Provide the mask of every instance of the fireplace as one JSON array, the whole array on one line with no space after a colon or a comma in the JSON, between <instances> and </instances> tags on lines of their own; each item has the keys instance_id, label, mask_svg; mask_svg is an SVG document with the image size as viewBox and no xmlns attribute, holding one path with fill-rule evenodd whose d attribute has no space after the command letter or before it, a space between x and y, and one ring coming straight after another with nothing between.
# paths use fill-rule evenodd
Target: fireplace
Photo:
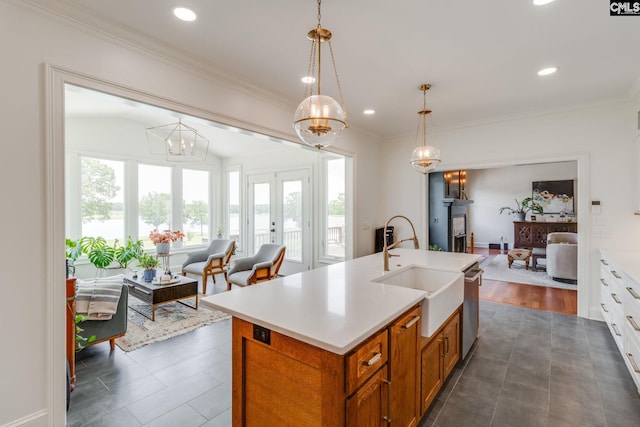
<instances>
[{"instance_id":1,"label":"fireplace","mask_svg":"<svg viewBox=\"0 0 640 427\"><path fill-rule=\"evenodd\" d=\"M429 174L429 245L437 247L445 251L454 252L466 252L468 235L467 222L468 205L474 202L460 197L465 197L463 190L450 194L452 188L450 174L446 172ZM459 176L467 177L458 172Z\"/></svg>"}]
</instances>

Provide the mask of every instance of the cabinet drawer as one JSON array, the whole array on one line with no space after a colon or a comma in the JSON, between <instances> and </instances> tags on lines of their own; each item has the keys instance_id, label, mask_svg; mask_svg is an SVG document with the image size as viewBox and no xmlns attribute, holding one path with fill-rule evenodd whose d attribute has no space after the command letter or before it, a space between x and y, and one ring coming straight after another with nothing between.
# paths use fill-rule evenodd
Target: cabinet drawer
<instances>
[{"instance_id":1,"label":"cabinet drawer","mask_svg":"<svg viewBox=\"0 0 640 427\"><path fill-rule=\"evenodd\" d=\"M638 389L640 389L640 344L634 339L628 336L625 340L625 344L623 353L623 357L627 366Z\"/></svg>"},{"instance_id":2,"label":"cabinet drawer","mask_svg":"<svg viewBox=\"0 0 640 427\"><path fill-rule=\"evenodd\" d=\"M346 364L346 381L347 393L350 394L354 391L388 361L388 331L385 329L347 357Z\"/></svg>"}]
</instances>

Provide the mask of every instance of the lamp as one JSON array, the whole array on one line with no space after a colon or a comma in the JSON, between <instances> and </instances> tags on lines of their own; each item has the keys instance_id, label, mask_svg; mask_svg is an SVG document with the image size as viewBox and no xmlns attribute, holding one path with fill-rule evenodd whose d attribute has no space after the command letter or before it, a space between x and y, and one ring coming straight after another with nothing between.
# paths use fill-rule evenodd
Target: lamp
<instances>
[{"instance_id":1,"label":"lamp","mask_svg":"<svg viewBox=\"0 0 640 427\"><path fill-rule=\"evenodd\" d=\"M308 32L307 37L312 43L307 76L313 76L317 72L315 79L317 94L313 94L314 85L312 82L305 90L305 98L298 106L294 116L294 127L297 134L303 142L319 149L329 146L334 143L341 133L348 125L347 115L344 105L340 83L337 72L331 41L332 35L330 31L322 27L320 22L321 16L321 0L318 0L318 10L317 15L318 23L316 28ZM328 44L340 99L340 103L328 95L321 95L321 54L323 41Z\"/></svg>"},{"instance_id":2,"label":"lamp","mask_svg":"<svg viewBox=\"0 0 640 427\"><path fill-rule=\"evenodd\" d=\"M412 154L410 163L415 170L421 173L426 174L435 169L441 161L440 154L440 150L436 147L427 145L426 140L426 116L432 112L426 109L426 91L430 89L431 85L429 84L423 84L418 87L423 93L423 109L417 113L420 115L416 138L417 140L421 130L422 136L422 144L414 149Z\"/></svg>"},{"instance_id":3,"label":"lamp","mask_svg":"<svg viewBox=\"0 0 640 427\"><path fill-rule=\"evenodd\" d=\"M152 155L165 158L167 161L178 162L182 162L205 161L208 149L209 140L205 138L195 129L183 123L180 118L177 123L175 123L147 128L146 133Z\"/></svg>"}]
</instances>

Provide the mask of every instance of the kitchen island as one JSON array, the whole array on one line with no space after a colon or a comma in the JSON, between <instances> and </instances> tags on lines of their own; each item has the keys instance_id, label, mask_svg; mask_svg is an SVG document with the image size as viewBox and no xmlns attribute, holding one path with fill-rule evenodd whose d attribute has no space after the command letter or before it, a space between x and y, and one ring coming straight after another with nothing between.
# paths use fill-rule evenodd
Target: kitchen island
<instances>
[{"instance_id":1,"label":"kitchen island","mask_svg":"<svg viewBox=\"0 0 640 427\"><path fill-rule=\"evenodd\" d=\"M233 426L256 425L316 425L320 426L373 425L390 422L394 425L416 425L425 408L421 408L420 374L423 363L420 356L426 338L442 341L443 352L450 347L449 339L439 338L442 333L440 329L431 337L420 337L420 310L427 291L380 283L380 278L414 266L457 272L462 272L479 260L477 255L404 249L394 249L389 272L383 272L383 259L380 253L204 298L202 303L233 315ZM457 315L459 326L459 310L450 315Z\"/></svg>"}]
</instances>

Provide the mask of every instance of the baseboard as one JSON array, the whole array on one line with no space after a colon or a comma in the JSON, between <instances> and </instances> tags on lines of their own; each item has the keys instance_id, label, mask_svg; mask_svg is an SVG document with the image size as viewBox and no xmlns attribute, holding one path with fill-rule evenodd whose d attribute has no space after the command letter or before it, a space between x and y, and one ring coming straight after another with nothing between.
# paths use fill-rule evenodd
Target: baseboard
<instances>
[{"instance_id":1,"label":"baseboard","mask_svg":"<svg viewBox=\"0 0 640 427\"><path fill-rule=\"evenodd\" d=\"M48 425L47 419L48 411L42 410L35 413L26 416L8 423L1 426L0 427L44 427Z\"/></svg>"}]
</instances>

